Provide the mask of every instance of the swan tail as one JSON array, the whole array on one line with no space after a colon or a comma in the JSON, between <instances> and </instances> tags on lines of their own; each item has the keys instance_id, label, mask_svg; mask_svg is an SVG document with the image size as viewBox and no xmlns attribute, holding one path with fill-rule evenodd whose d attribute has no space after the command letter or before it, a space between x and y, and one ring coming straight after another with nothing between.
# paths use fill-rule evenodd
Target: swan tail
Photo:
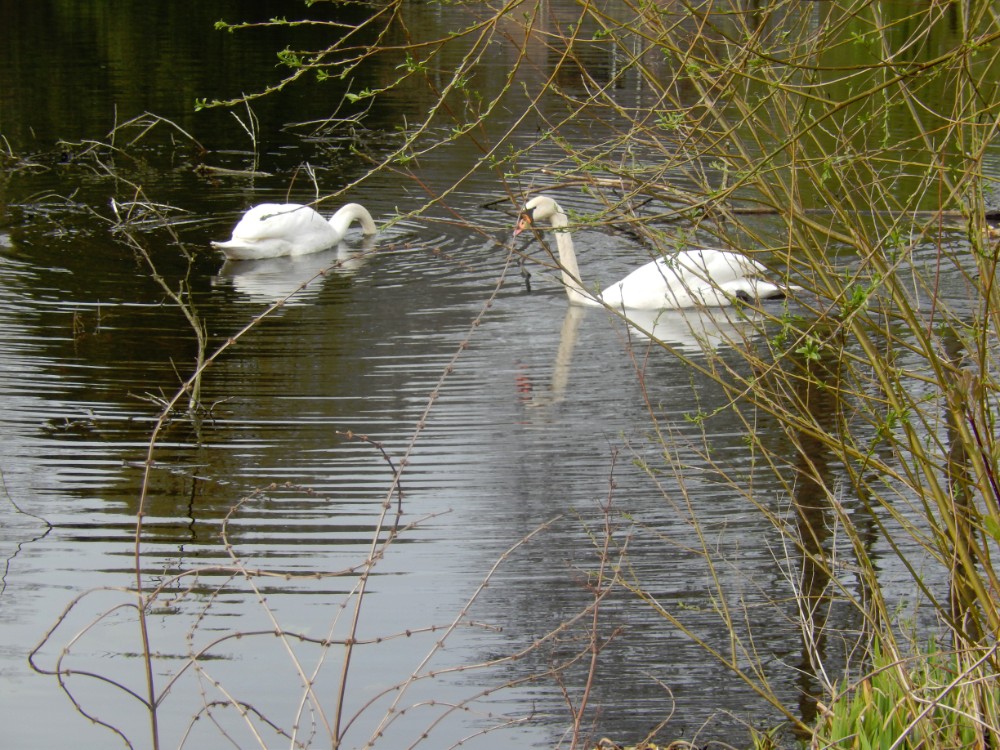
<instances>
[{"instance_id":1,"label":"swan tail","mask_svg":"<svg viewBox=\"0 0 1000 750\"><path fill-rule=\"evenodd\" d=\"M788 285L784 286L768 281L747 278L721 285L720 291L730 303L737 301L751 304L761 301L771 301L787 299L794 296L794 292L800 290L800 287ZM709 303L707 293L704 300Z\"/></svg>"},{"instance_id":2,"label":"swan tail","mask_svg":"<svg viewBox=\"0 0 1000 750\"><path fill-rule=\"evenodd\" d=\"M741 290L736 293L737 298L744 302L761 301L776 301L794 298L796 292L802 291L802 288L794 285L789 285L783 286L769 282L757 282L755 286L754 294L749 294Z\"/></svg>"},{"instance_id":3,"label":"swan tail","mask_svg":"<svg viewBox=\"0 0 1000 750\"><path fill-rule=\"evenodd\" d=\"M797 293L804 291L802 287L794 285L781 286L774 284L767 284L767 293L761 295L761 299L766 299L770 300L792 298Z\"/></svg>"},{"instance_id":4,"label":"swan tail","mask_svg":"<svg viewBox=\"0 0 1000 750\"><path fill-rule=\"evenodd\" d=\"M234 238L226 241L211 241L210 243L212 247L228 253L230 251L245 251L254 247L254 245L243 240Z\"/></svg>"},{"instance_id":5,"label":"swan tail","mask_svg":"<svg viewBox=\"0 0 1000 750\"><path fill-rule=\"evenodd\" d=\"M784 288L776 285L768 284L761 287L759 295L759 299L764 300L780 300L788 297L788 291Z\"/></svg>"},{"instance_id":6,"label":"swan tail","mask_svg":"<svg viewBox=\"0 0 1000 750\"><path fill-rule=\"evenodd\" d=\"M249 243L244 240L234 238L227 241L211 241L210 243L213 248L221 250L227 259L234 260L247 260L258 259L264 257L274 257L277 253L272 249L260 243Z\"/></svg>"}]
</instances>

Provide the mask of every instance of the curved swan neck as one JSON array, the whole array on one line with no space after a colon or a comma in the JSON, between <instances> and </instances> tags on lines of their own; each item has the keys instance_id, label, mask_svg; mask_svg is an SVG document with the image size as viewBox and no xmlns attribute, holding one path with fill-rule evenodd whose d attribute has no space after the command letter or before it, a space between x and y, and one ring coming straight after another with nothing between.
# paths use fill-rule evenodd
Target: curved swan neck
<instances>
[{"instance_id":1,"label":"curved swan neck","mask_svg":"<svg viewBox=\"0 0 1000 750\"><path fill-rule=\"evenodd\" d=\"M593 297L585 292L580 283L580 275L573 242L571 235L567 228L568 224L567 215L558 209L551 217L551 224L555 234L555 239L559 257L559 262L562 279L571 304L588 305L594 305L599 304Z\"/></svg>"},{"instance_id":2,"label":"curved swan neck","mask_svg":"<svg viewBox=\"0 0 1000 750\"><path fill-rule=\"evenodd\" d=\"M362 205L355 203L349 203L340 208L328 221L340 237L344 236L353 222L358 221L361 225L363 234L368 235L376 233L377 228L369 212Z\"/></svg>"}]
</instances>

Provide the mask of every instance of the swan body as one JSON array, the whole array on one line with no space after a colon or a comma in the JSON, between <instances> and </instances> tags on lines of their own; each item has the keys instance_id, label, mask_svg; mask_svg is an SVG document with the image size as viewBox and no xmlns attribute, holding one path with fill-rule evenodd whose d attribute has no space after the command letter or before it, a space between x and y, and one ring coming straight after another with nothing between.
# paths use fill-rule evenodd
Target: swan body
<instances>
[{"instance_id":1,"label":"swan body","mask_svg":"<svg viewBox=\"0 0 1000 750\"><path fill-rule=\"evenodd\" d=\"M244 260L303 255L322 251L339 243L353 222L360 222L364 235L374 234L377 230L370 213L361 205L354 203L345 204L328 220L309 206L291 203L285 204L264 203L253 207L247 211L233 230L231 239L223 242L212 241L213 247L222 250L228 260Z\"/></svg>"},{"instance_id":2,"label":"swan body","mask_svg":"<svg viewBox=\"0 0 1000 750\"><path fill-rule=\"evenodd\" d=\"M548 220L554 230L564 286L571 304L654 310L733 305L737 300L746 301L785 297L787 290L761 277L767 271L761 264L739 253L712 249L696 249L679 252L675 255L654 260L638 268L597 295L586 291L581 285L577 261L566 214L551 197L540 195L527 202L514 232L515 236L539 221Z\"/></svg>"}]
</instances>

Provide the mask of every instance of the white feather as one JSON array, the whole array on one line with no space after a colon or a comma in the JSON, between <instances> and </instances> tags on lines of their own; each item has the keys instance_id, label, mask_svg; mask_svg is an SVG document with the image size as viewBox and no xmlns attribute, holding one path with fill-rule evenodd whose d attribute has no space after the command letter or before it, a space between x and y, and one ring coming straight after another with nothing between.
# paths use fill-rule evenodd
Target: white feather
<instances>
[{"instance_id":1,"label":"white feather","mask_svg":"<svg viewBox=\"0 0 1000 750\"><path fill-rule=\"evenodd\" d=\"M606 305L617 308L646 309L650 310L732 305L737 300L756 300L785 296L787 290L761 277L766 269L759 263L739 253L712 249L699 249L683 251L673 256L656 259L635 270L597 295L586 291L581 285L574 247L566 215L555 201L547 196L538 196L527 202L514 236L536 221L548 220L556 231L556 241L564 284L571 303L585 305Z\"/></svg>"},{"instance_id":2,"label":"white feather","mask_svg":"<svg viewBox=\"0 0 1000 750\"><path fill-rule=\"evenodd\" d=\"M211 242L213 246L223 251L228 259L237 260L258 259L302 255L322 251L338 244L354 221L360 221L364 235L374 234L377 230L371 215L364 207L355 203L345 204L328 221L311 207L298 204L281 204L265 203L253 207L247 211L233 230L231 239L224 242Z\"/></svg>"}]
</instances>

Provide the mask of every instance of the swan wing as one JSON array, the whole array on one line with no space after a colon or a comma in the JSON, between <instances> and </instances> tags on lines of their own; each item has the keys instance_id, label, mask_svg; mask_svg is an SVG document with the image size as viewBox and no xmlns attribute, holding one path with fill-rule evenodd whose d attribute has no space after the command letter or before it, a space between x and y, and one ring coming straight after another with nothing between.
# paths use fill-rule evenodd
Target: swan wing
<instances>
[{"instance_id":1,"label":"swan wing","mask_svg":"<svg viewBox=\"0 0 1000 750\"><path fill-rule=\"evenodd\" d=\"M612 307L639 309L662 309L728 305L738 298L767 298L782 294L781 288L758 278L765 269L758 262L737 253L717 250L691 250L645 264L602 292L601 299Z\"/></svg>"},{"instance_id":2,"label":"swan wing","mask_svg":"<svg viewBox=\"0 0 1000 750\"><path fill-rule=\"evenodd\" d=\"M766 270L763 266L750 258L738 253L712 249L699 249L685 251L673 256L662 259L662 263L673 271L673 275L681 282L689 286L700 286L708 284L719 286L738 280L760 276Z\"/></svg>"},{"instance_id":3,"label":"swan wing","mask_svg":"<svg viewBox=\"0 0 1000 750\"><path fill-rule=\"evenodd\" d=\"M705 283L690 275L690 281L685 281L685 274L674 264L667 264L663 258L650 262L634 270L622 279L606 288L601 295L602 302L616 308L647 309L681 308L703 304L699 298L692 293L692 287L703 287Z\"/></svg>"},{"instance_id":4,"label":"swan wing","mask_svg":"<svg viewBox=\"0 0 1000 750\"><path fill-rule=\"evenodd\" d=\"M292 241L319 232L324 232L330 229L329 224L320 214L310 207L297 204L272 204L268 203L255 206L246 212L233 231L233 239L255 242L264 240L281 239Z\"/></svg>"}]
</instances>

